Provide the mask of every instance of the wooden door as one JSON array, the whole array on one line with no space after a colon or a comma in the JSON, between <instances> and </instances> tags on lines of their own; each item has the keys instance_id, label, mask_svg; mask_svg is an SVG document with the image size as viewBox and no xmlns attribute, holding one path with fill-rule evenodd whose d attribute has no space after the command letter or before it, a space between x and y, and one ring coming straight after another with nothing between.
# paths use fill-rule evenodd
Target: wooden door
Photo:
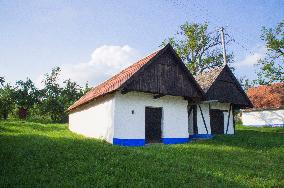
<instances>
[{"instance_id":1,"label":"wooden door","mask_svg":"<svg viewBox=\"0 0 284 188\"><path fill-rule=\"evenodd\" d=\"M193 132L194 134L198 134L197 119L197 105L194 105L193 108Z\"/></svg>"},{"instance_id":2,"label":"wooden door","mask_svg":"<svg viewBox=\"0 0 284 188\"><path fill-rule=\"evenodd\" d=\"M211 133L214 134L224 134L224 115L222 111L217 109L211 109L210 112L210 119Z\"/></svg>"},{"instance_id":3,"label":"wooden door","mask_svg":"<svg viewBox=\"0 0 284 188\"><path fill-rule=\"evenodd\" d=\"M146 143L157 143L161 142L161 130L162 112L162 108L156 108L146 107L145 110L145 139Z\"/></svg>"}]
</instances>

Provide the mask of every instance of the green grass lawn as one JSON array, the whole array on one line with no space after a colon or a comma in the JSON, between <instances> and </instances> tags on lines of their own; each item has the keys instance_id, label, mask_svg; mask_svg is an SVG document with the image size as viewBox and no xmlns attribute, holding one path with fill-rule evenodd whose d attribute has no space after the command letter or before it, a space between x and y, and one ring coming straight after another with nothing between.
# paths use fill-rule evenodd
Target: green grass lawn
<instances>
[{"instance_id":1,"label":"green grass lawn","mask_svg":"<svg viewBox=\"0 0 284 188\"><path fill-rule=\"evenodd\" d=\"M284 128L250 128L239 126L235 136L217 136L210 140L195 141L187 144L171 145L152 145L144 147L124 147L114 146L98 140L85 138L69 131L66 124L44 124L25 122L0 121L0 187L17 186L21 185L26 187L43 186L53 187L96 186L103 187L108 186L131 187L187 187L191 186L198 187L246 187L251 186L268 187L272 186L284 187Z\"/></svg>"}]
</instances>

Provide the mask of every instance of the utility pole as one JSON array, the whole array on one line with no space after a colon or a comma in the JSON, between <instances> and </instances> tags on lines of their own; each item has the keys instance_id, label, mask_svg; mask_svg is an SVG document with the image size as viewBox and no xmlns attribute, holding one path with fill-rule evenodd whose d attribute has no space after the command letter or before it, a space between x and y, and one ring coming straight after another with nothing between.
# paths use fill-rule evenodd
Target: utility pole
<instances>
[{"instance_id":1,"label":"utility pole","mask_svg":"<svg viewBox=\"0 0 284 188\"><path fill-rule=\"evenodd\" d=\"M225 44L224 33L224 29L222 26L220 30L221 34L221 39L222 43L223 53L224 65L228 64L227 63L226 54Z\"/></svg>"}]
</instances>

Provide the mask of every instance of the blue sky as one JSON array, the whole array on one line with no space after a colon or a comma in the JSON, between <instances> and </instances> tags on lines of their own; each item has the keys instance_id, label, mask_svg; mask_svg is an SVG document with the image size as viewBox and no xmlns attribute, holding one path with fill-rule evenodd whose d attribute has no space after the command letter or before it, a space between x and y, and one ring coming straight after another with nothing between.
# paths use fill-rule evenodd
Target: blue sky
<instances>
[{"instance_id":1,"label":"blue sky","mask_svg":"<svg viewBox=\"0 0 284 188\"><path fill-rule=\"evenodd\" d=\"M0 0L0 75L4 75L9 82L29 77L39 84L43 74L50 71L52 67L58 66L62 67L62 79L69 77L82 84L89 80L90 85L94 85L102 81L139 58L156 50L164 39L175 34L181 24L187 21L201 23L208 21L211 30L221 26L226 27L226 31L237 41L226 48L231 51L235 54L235 64L237 77L246 76L254 79L253 63L265 53L264 43L260 40L261 26L273 27L284 18L284 1L236 1L183 1L179 0L169 1L160 1L156 0L150 1L89 1L85 0L77 1L55 1L51 0L33 1L20 1Z\"/></svg>"}]
</instances>

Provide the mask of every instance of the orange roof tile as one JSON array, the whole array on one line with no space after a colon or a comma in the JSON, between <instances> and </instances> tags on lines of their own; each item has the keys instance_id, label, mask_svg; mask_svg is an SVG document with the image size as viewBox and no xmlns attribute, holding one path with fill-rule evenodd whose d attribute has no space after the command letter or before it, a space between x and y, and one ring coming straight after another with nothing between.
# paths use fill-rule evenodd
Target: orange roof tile
<instances>
[{"instance_id":1,"label":"orange roof tile","mask_svg":"<svg viewBox=\"0 0 284 188\"><path fill-rule=\"evenodd\" d=\"M257 87L249 88L247 92L247 94L249 98L253 105L253 108L256 109L267 109L284 107L284 82L280 82L282 83L275 83L271 85L262 85Z\"/></svg>"},{"instance_id":2,"label":"orange roof tile","mask_svg":"<svg viewBox=\"0 0 284 188\"><path fill-rule=\"evenodd\" d=\"M110 93L116 90L125 82L135 73L142 67L150 61L160 50L157 51L143 58L137 62L125 69L121 71L121 72L109 79L97 86L93 88L83 96L67 109L67 111L73 110L74 109L95 99L99 97L108 93Z\"/></svg>"}]
</instances>

